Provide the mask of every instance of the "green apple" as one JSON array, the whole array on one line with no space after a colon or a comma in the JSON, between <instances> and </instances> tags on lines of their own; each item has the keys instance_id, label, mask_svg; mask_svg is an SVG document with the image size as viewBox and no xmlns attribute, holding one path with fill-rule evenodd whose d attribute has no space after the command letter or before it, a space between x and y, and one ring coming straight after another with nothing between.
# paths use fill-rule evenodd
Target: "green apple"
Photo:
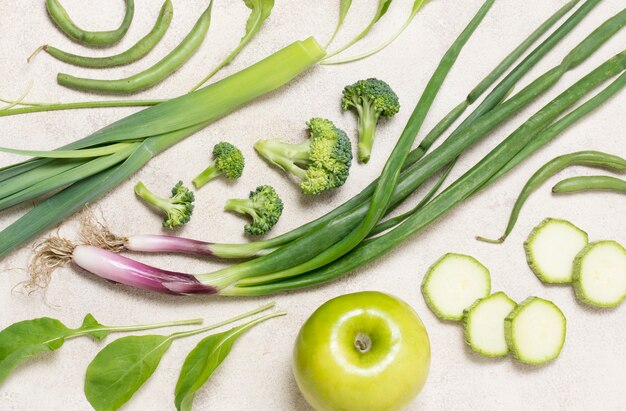
<instances>
[{"instance_id":1,"label":"green apple","mask_svg":"<svg viewBox=\"0 0 626 411\"><path fill-rule=\"evenodd\" d=\"M427 332L418 315L407 303L390 295L378 292L360 292L337 297L327 302L317 309L300 329L294 349L293 370L298 385L303 395L310 405L317 410L369 411L402 410L420 393L428 375L430 360L430 346Z\"/></svg>"}]
</instances>

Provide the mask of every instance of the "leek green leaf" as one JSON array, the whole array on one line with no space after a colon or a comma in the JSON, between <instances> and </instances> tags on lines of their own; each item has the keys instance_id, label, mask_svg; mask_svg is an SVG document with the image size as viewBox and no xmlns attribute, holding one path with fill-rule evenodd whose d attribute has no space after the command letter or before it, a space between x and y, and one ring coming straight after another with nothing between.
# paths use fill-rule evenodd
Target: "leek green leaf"
<instances>
[{"instance_id":1,"label":"leek green leaf","mask_svg":"<svg viewBox=\"0 0 626 411\"><path fill-rule=\"evenodd\" d=\"M215 74L222 68L230 63L249 42L259 30L265 21L270 15L274 4L274 0L244 0L245 5L251 10L251 12L246 23L246 30L245 34L241 39L239 45L215 68L199 83L190 91L195 91L203 85Z\"/></svg>"},{"instance_id":2,"label":"leek green leaf","mask_svg":"<svg viewBox=\"0 0 626 411\"><path fill-rule=\"evenodd\" d=\"M3 152L15 154L43 158L62 158L66 159L75 158L90 158L113 154L122 150L132 144L132 142L126 142L124 143L111 144L106 146L73 150L48 150L44 151L32 150L24 150L0 147L0 152Z\"/></svg>"},{"instance_id":3,"label":"leek green leaf","mask_svg":"<svg viewBox=\"0 0 626 411\"><path fill-rule=\"evenodd\" d=\"M356 36L348 43L332 53L326 57L329 58L334 56L344 51L359 41L368 34L375 24L385 15L389 8L393 0L379 0L379 2L375 13L372 19L365 29Z\"/></svg>"},{"instance_id":4,"label":"leek green leaf","mask_svg":"<svg viewBox=\"0 0 626 411\"><path fill-rule=\"evenodd\" d=\"M340 0L340 9L339 18L335 30L330 38L327 43L325 47L326 49L330 45L338 33L343 24L352 4L352 0Z\"/></svg>"},{"instance_id":5,"label":"leek green leaf","mask_svg":"<svg viewBox=\"0 0 626 411\"><path fill-rule=\"evenodd\" d=\"M410 13L406 21L396 33L386 41L372 50L365 53L339 60L329 61L322 63L326 65L335 64L342 64L357 61L371 56L383 50L397 39L411 23L416 15L429 0L414 0L414 2Z\"/></svg>"}]
</instances>

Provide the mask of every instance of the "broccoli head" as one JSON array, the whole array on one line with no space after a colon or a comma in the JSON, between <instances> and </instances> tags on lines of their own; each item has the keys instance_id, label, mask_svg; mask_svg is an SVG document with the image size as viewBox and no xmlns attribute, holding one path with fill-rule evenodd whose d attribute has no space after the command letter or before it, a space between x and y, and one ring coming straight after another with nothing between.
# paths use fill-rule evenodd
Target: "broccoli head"
<instances>
[{"instance_id":1,"label":"broccoli head","mask_svg":"<svg viewBox=\"0 0 626 411\"><path fill-rule=\"evenodd\" d=\"M193 179L193 183L196 188L200 188L211 180L221 175L231 180L238 179L242 174L244 167L244 157L240 150L233 145L227 142L220 142L213 147L213 160L207 168L203 172Z\"/></svg>"},{"instance_id":2,"label":"broccoli head","mask_svg":"<svg viewBox=\"0 0 626 411\"><path fill-rule=\"evenodd\" d=\"M365 163L369 161L372 147L375 136L377 123L380 117L384 117L389 118L398 113L400 106L398 97L387 83L379 79L371 78L366 80L361 80L344 88L342 100L342 109L347 110L351 109L356 110L358 117L358 131L359 135L358 152L358 157L360 162Z\"/></svg>"},{"instance_id":3,"label":"broccoli head","mask_svg":"<svg viewBox=\"0 0 626 411\"><path fill-rule=\"evenodd\" d=\"M306 142L299 144L291 144L276 140L262 140L255 143L255 148L266 160L282 169L290 172L299 178L301 190L306 194L318 194L326 190L333 189L343 185L348 177L352 159L352 148L351 143L345 132L339 129L329 120L318 118L313 118L307 124L309 128L309 138Z\"/></svg>"},{"instance_id":4,"label":"broccoli head","mask_svg":"<svg viewBox=\"0 0 626 411\"><path fill-rule=\"evenodd\" d=\"M237 213L247 214L252 217L252 223L244 225L244 231L251 235L262 235L268 232L277 222L283 211L283 203L273 187L266 185L258 186L255 191L251 191L248 199L232 199L228 200L225 206L225 210L239 212Z\"/></svg>"},{"instance_id":5,"label":"broccoli head","mask_svg":"<svg viewBox=\"0 0 626 411\"><path fill-rule=\"evenodd\" d=\"M194 206L194 194L188 188L183 185L181 180L171 189L171 198L165 198L157 196L148 190L142 182L137 183L135 187L135 194L148 203L159 209L165 213L166 217L163 222L163 226L171 230L177 227L185 224L190 220Z\"/></svg>"}]
</instances>

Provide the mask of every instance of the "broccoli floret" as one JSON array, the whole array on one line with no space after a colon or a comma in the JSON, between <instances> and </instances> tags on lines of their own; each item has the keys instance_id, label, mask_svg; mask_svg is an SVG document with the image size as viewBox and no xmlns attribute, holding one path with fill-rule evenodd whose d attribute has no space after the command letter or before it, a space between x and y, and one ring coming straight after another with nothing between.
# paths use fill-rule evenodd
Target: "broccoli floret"
<instances>
[{"instance_id":1,"label":"broccoli floret","mask_svg":"<svg viewBox=\"0 0 626 411\"><path fill-rule=\"evenodd\" d=\"M171 189L171 198L165 198L157 196L148 190L142 182L137 183L135 187L135 194L148 203L163 211L167 215L163 222L163 226L171 230L177 227L185 224L190 220L194 206L194 194L188 188L183 185L181 180Z\"/></svg>"},{"instance_id":2,"label":"broccoli floret","mask_svg":"<svg viewBox=\"0 0 626 411\"><path fill-rule=\"evenodd\" d=\"M284 170L289 171L300 179L301 190L306 194L318 194L326 190L333 189L343 185L348 177L352 159L352 147L350 141L345 132L339 129L329 120L318 118L313 118L307 123L310 135L306 142L299 144L291 144L276 140L260 140L255 145L255 149L268 161Z\"/></svg>"},{"instance_id":3,"label":"broccoli floret","mask_svg":"<svg viewBox=\"0 0 626 411\"><path fill-rule=\"evenodd\" d=\"M207 168L192 181L195 187L199 188L218 176L223 175L227 178L233 180L241 177L244 167L244 157L240 150L233 145L227 142L220 142L214 146L212 154L214 159Z\"/></svg>"},{"instance_id":4,"label":"broccoli floret","mask_svg":"<svg viewBox=\"0 0 626 411\"><path fill-rule=\"evenodd\" d=\"M233 211L243 214L247 214L252 217L252 223L244 225L244 231L251 235L262 235L270 231L272 227L276 224L282 213L283 209L283 203L273 187L268 185L258 186L255 191L251 191L248 199L229 199L224 207L226 211Z\"/></svg>"},{"instance_id":5,"label":"broccoli floret","mask_svg":"<svg viewBox=\"0 0 626 411\"><path fill-rule=\"evenodd\" d=\"M400 106L398 97L386 82L375 78L371 78L366 80L361 80L351 85L345 87L343 91L342 106L343 110L355 109L358 115L358 131L359 135L358 152L358 157L360 162L365 163L369 162L371 150L375 136L377 123L380 117L384 117L389 118L398 113Z\"/></svg>"}]
</instances>

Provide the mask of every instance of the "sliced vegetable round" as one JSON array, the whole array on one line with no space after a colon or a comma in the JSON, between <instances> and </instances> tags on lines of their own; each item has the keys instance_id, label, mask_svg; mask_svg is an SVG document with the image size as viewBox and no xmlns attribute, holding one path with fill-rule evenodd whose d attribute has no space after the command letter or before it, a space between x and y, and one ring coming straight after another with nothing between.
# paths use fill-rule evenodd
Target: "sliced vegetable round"
<instances>
[{"instance_id":1,"label":"sliced vegetable round","mask_svg":"<svg viewBox=\"0 0 626 411\"><path fill-rule=\"evenodd\" d=\"M463 318L465 341L475 352L486 356L493 357L506 356L509 351L504 334L504 320L511 311L516 307L516 303L512 300L503 292L497 292L485 298L479 299L466 310L464 311Z\"/></svg>"},{"instance_id":2,"label":"sliced vegetable round","mask_svg":"<svg viewBox=\"0 0 626 411\"><path fill-rule=\"evenodd\" d=\"M598 307L617 307L626 297L626 248L614 241L600 241L588 244L576 257L574 263L574 289L578 299L587 304Z\"/></svg>"},{"instance_id":3,"label":"sliced vegetable round","mask_svg":"<svg viewBox=\"0 0 626 411\"><path fill-rule=\"evenodd\" d=\"M575 256L588 244L588 237L587 233L566 220L547 218L532 230L524 245L529 266L536 276L544 283L571 283L573 278L573 263Z\"/></svg>"},{"instance_id":4,"label":"sliced vegetable round","mask_svg":"<svg viewBox=\"0 0 626 411\"><path fill-rule=\"evenodd\" d=\"M529 364L544 364L558 357L565 341L566 331L566 319L560 309L550 301L535 297L529 297L510 312L504 321L505 338L508 346L514 357L522 362Z\"/></svg>"},{"instance_id":5,"label":"sliced vegetable round","mask_svg":"<svg viewBox=\"0 0 626 411\"><path fill-rule=\"evenodd\" d=\"M463 316L463 311L473 304L477 299L484 298L490 294L491 286L490 274L487 268L474 258L466 255L448 253L435 263L428 271L422 283L422 293L427 304L436 316L443 320L461 320Z\"/></svg>"}]
</instances>

